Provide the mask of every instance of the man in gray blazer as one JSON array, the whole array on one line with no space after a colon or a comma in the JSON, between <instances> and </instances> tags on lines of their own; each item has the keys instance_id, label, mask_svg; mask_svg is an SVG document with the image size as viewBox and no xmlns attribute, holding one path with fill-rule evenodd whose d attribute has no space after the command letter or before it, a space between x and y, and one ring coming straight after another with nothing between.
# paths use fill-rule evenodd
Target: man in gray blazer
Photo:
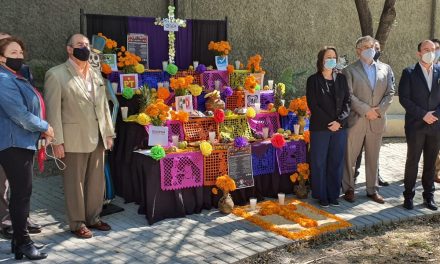
<instances>
[{"instance_id":1,"label":"man in gray blazer","mask_svg":"<svg viewBox=\"0 0 440 264\"><path fill-rule=\"evenodd\" d=\"M363 146L365 150L366 176L367 197L378 203L384 203L383 197L378 194L378 179L377 174L379 153L382 141L382 137L386 124L386 112L392 100L394 93L393 73L390 66L384 63L374 61L375 50L374 45L375 39L370 36L366 36L359 38L356 42L356 52L359 58L357 61L345 68L343 72L346 76L351 96L351 111L348 120L348 135L346 159L342 187L345 194L344 199L350 202L355 202L355 193L354 170L357 157Z\"/></svg>"}]
</instances>

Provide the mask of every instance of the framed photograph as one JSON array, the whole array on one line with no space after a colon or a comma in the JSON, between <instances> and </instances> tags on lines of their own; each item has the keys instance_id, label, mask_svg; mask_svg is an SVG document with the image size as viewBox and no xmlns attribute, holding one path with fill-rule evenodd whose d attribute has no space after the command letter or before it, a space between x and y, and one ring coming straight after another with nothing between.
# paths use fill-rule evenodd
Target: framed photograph
<instances>
[{"instance_id":1,"label":"framed photograph","mask_svg":"<svg viewBox=\"0 0 440 264\"><path fill-rule=\"evenodd\" d=\"M101 54L101 63L103 63L107 64L111 67L112 71L118 71L117 64L117 58L116 54Z\"/></svg>"},{"instance_id":2,"label":"framed photograph","mask_svg":"<svg viewBox=\"0 0 440 264\"><path fill-rule=\"evenodd\" d=\"M176 106L176 111L182 111L190 113L194 110L193 109L192 95L187 95L183 96L176 96L175 100Z\"/></svg>"}]
</instances>

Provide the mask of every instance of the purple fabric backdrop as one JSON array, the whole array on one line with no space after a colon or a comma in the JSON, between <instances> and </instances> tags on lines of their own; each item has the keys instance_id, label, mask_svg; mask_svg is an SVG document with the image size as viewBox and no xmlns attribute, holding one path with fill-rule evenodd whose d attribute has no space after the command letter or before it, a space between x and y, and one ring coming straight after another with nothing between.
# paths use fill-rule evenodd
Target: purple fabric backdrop
<instances>
[{"instance_id":1,"label":"purple fabric backdrop","mask_svg":"<svg viewBox=\"0 0 440 264\"><path fill-rule=\"evenodd\" d=\"M163 31L163 27L154 25L155 18L128 17L128 33L143 33L148 35L149 43L149 63L150 69L162 69L162 61L168 60L168 32ZM187 69L190 64L192 64L192 21L187 20L187 28L179 28L179 30L176 34L175 46L176 52L175 61L179 69Z\"/></svg>"}]
</instances>

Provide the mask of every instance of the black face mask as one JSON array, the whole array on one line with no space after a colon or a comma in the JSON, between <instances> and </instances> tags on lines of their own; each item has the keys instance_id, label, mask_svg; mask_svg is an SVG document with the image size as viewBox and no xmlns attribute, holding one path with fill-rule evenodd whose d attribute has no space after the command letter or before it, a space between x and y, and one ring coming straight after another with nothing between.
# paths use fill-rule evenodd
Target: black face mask
<instances>
[{"instance_id":1,"label":"black face mask","mask_svg":"<svg viewBox=\"0 0 440 264\"><path fill-rule=\"evenodd\" d=\"M376 52L373 58L375 62L376 61L377 61L381 55L381 51L376 51Z\"/></svg>"},{"instance_id":2,"label":"black face mask","mask_svg":"<svg viewBox=\"0 0 440 264\"><path fill-rule=\"evenodd\" d=\"M79 60L82 61L88 61L89 59L90 54L90 50L86 47L82 47L84 48L74 48L73 52L73 56Z\"/></svg>"},{"instance_id":3,"label":"black face mask","mask_svg":"<svg viewBox=\"0 0 440 264\"><path fill-rule=\"evenodd\" d=\"M5 65L14 71L19 71L21 68L23 64L24 59L22 58L12 58L6 57L6 60Z\"/></svg>"}]
</instances>

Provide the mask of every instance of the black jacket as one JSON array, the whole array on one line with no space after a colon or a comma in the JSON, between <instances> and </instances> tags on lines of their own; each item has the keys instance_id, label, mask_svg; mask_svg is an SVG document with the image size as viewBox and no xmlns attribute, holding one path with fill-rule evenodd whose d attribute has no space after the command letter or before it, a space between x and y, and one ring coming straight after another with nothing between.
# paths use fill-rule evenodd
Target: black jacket
<instances>
[{"instance_id":1,"label":"black jacket","mask_svg":"<svg viewBox=\"0 0 440 264\"><path fill-rule=\"evenodd\" d=\"M329 131L328 124L333 121L337 121L341 124L342 128L346 128L346 122L350 112L350 97L349 90L346 78L343 74L338 73L334 79L334 93L331 95L326 94L327 85L322 73L318 72L310 76L307 81L306 93L308 106L311 112L310 123L310 131L318 131L322 130Z\"/></svg>"},{"instance_id":2,"label":"black jacket","mask_svg":"<svg viewBox=\"0 0 440 264\"><path fill-rule=\"evenodd\" d=\"M440 66L436 65L433 66L433 81L431 91L429 91L427 83L420 65L419 63L418 63L403 70L399 85L399 98L400 104L404 107L406 112L405 117L405 131L418 130L422 130L427 132L432 131L440 131L440 121L436 121L431 125L427 124L423 119L427 112L432 111L437 111L433 114L440 119Z\"/></svg>"}]
</instances>

